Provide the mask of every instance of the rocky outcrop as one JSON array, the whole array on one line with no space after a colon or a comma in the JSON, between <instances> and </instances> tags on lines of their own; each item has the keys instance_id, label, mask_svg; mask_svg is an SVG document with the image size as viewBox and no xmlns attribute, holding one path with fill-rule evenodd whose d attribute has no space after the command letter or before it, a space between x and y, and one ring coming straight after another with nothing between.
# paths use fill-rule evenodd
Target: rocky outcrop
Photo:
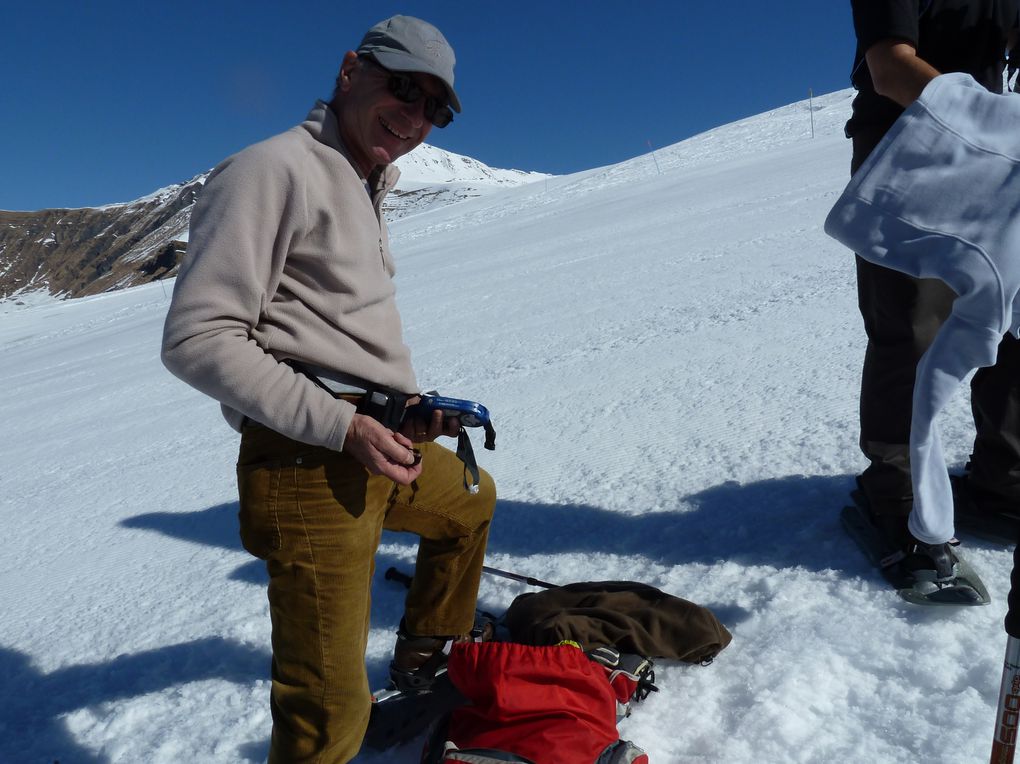
<instances>
[{"instance_id":1,"label":"rocky outcrop","mask_svg":"<svg viewBox=\"0 0 1020 764\"><path fill-rule=\"evenodd\" d=\"M47 291L54 296L67 297L83 296L156 280L173 274L185 250L190 213L205 176L200 176L186 183L169 187L149 196L131 203L92 208L43 210L34 212L0 212L0 299L28 291Z\"/></svg>"}]
</instances>

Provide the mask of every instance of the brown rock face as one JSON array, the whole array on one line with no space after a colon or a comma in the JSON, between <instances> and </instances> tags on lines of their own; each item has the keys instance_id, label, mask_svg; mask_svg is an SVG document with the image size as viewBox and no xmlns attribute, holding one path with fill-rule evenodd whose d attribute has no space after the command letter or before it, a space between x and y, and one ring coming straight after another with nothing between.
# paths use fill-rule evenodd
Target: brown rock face
<instances>
[{"instance_id":1,"label":"brown rock face","mask_svg":"<svg viewBox=\"0 0 1020 764\"><path fill-rule=\"evenodd\" d=\"M43 290L60 297L78 297L149 282L174 274L186 247L185 241L192 207L205 179L204 174L186 183L169 187L138 201L96 208L52 209L29 212L0 211L0 300L22 290Z\"/></svg>"}]
</instances>

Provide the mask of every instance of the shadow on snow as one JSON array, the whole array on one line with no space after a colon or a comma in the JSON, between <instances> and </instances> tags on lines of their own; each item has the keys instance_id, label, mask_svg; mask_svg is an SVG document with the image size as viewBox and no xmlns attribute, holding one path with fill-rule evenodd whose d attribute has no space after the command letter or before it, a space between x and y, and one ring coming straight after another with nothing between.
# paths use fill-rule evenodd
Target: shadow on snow
<instances>
[{"instance_id":1,"label":"shadow on snow","mask_svg":"<svg viewBox=\"0 0 1020 764\"><path fill-rule=\"evenodd\" d=\"M867 563L840 528L838 514L854 484L852 475L832 476L790 476L743 484L729 481L677 500L677 510L631 514L591 506L499 500L490 538L489 551L521 557L567 553L605 553L639 557L659 565L735 563L747 566L798 567L813 571L842 570L849 575L873 575ZM135 695L202 678L218 677L247 682L268 676L269 654L221 640L206 640L119 659L102 667L73 667L48 676L34 675L23 655L0 650L0 670L22 675L40 689L20 699L24 719L41 718L39 730L13 739L51 739L54 752L75 747L56 716L92 703ZM196 543L244 552L238 537L236 501L196 512L142 514L123 521L125 527L150 530ZM385 532L382 543L406 548L406 554L378 553L373 591L373 622L377 628L395 629L403 610L403 587L382 578L390 565L412 573L416 540L409 535ZM264 587L268 579L262 561L250 559L237 567L229 578ZM732 603L713 603L708 606L729 626L748 615ZM375 687L385 682L388 658L374 658L366 662L370 681ZM240 755L256 760L265 757L268 741L242 745ZM98 762L80 748L81 758L61 758L61 764ZM499 609L510 603L481 603L479 607ZM6 758L5 743L0 736L0 761ZM516 572L531 576L536 572L523 569ZM28 712L42 705L44 714ZM605 577L592 570L593 581ZM162 676L172 676L174 681L159 681ZM25 686L13 680L8 686Z\"/></svg>"},{"instance_id":2,"label":"shadow on snow","mask_svg":"<svg viewBox=\"0 0 1020 764\"><path fill-rule=\"evenodd\" d=\"M801 567L813 570L842 569L849 566L855 574L867 568L852 552L855 548L840 528L838 516L854 483L851 475L832 476L791 476L743 484L729 481L677 500L677 510L639 513L623 513L589 505L553 504L499 500L489 542L489 551L519 556L565 553L605 553L636 556L664 565L728 562L777 567ZM190 513L149 513L126 519L123 526L151 530L192 542L241 551L237 526L237 501ZM249 561L239 567L230 578L261 584L267 580L260 561ZM382 543L405 543L413 551L416 542L409 535L386 533ZM388 565L381 559L376 567L383 571Z\"/></svg>"},{"instance_id":3,"label":"shadow on snow","mask_svg":"<svg viewBox=\"0 0 1020 764\"><path fill-rule=\"evenodd\" d=\"M625 513L584 505L549 505L501 500L494 520L489 549L515 555L568 553L605 553L640 557L662 565L731 562L749 566L800 567L815 571L850 568L855 574L867 568L840 526L839 509L846 503L854 478L846 476L792 476L742 484L730 481L679 499L676 511Z\"/></svg>"},{"instance_id":4,"label":"shadow on snow","mask_svg":"<svg viewBox=\"0 0 1020 764\"><path fill-rule=\"evenodd\" d=\"M92 753L74 741L60 716L82 708L135 697L200 680L219 679L246 684L267 676L270 660L269 652L221 638L206 638L183 644L173 645L130 655L123 655L104 663L68 666L46 674L33 666L28 656L12 649L0 647L0 674L6 678L0 696L3 712L0 728L0 761L9 762L36 761L48 763L58 761L62 764L101 764L108 759Z\"/></svg>"}]
</instances>

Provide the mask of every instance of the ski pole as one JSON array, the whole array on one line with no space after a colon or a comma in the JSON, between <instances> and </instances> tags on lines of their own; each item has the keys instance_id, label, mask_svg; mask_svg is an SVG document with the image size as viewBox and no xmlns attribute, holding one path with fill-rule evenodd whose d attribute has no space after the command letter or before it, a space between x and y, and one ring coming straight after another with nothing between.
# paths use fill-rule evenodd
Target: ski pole
<instances>
[{"instance_id":1,"label":"ski pole","mask_svg":"<svg viewBox=\"0 0 1020 764\"><path fill-rule=\"evenodd\" d=\"M558 588L558 585L549 583L533 578L487 566L483 566L482 571L488 574L501 577L526 583L530 585L549 589Z\"/></svg>"},{"instance_id":2,"label":"ski pole","mask_svg":"<svg viewBox=\"0 0 1020 764\"><path fill-rule=\"evenodd\" d=\"M559 587L557 585L549 583L533 578L487 566L483 566L482 571L488 574L526 583L530 585L550 589ZM402 572L395 567L390 567L385 572L384 576L385 580L391 580L403 584L406 588L410 588L412 580L412 576Z\"/></svg>"},{"instance_id":3,"label":"ski pole","mask_svg":"<svg viewBox=\"0 0 1020 764\"><path fill-rule=\"evenodd\" d=\"M1016 748L1018 728L1020 721L1020 639L1010 635L1007 639L1005 658L999 697L990 764L1012 764Z\"/></svg>"},{"instance_id":4,"label":"ski pole","mask_svg":"<svg viewBox=\"0 0 1020 764\"><path fill-rule=\"evenodd\" d=\"M385 580L392 580L402 584L409 589L413 580L412 576L402 572L395 567L390 567L385 572L384 576Z\"/></svg>"}]
</instances>

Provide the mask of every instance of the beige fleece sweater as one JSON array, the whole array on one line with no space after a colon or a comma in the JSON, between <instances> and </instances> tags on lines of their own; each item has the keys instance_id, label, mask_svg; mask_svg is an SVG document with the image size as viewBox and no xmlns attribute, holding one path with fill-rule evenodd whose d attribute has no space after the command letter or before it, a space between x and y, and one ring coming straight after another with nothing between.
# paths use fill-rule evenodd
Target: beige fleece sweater
<instances>
[{"instance_id":1,"label":"beige fleece sweater","mask_svg":"<svg viewBox=\"0 0 1020 764\"><path fill-rule=\"evenodd\" d=\"M193 211L187 255L180 269L164 330L161 360L172 373L220 402L227 421L238 431L245 416L298 441L341 450L355 407L337 399L283 362L290 358L409 394L418 390L395 301L394 267L381 214L382 200L400 175L396 167L378 168L369 181L371 198L340 140L336 117L324 102L319 102L300 126L245 149L221 163L210 175Z\"/></svg>"}]
</instances>

